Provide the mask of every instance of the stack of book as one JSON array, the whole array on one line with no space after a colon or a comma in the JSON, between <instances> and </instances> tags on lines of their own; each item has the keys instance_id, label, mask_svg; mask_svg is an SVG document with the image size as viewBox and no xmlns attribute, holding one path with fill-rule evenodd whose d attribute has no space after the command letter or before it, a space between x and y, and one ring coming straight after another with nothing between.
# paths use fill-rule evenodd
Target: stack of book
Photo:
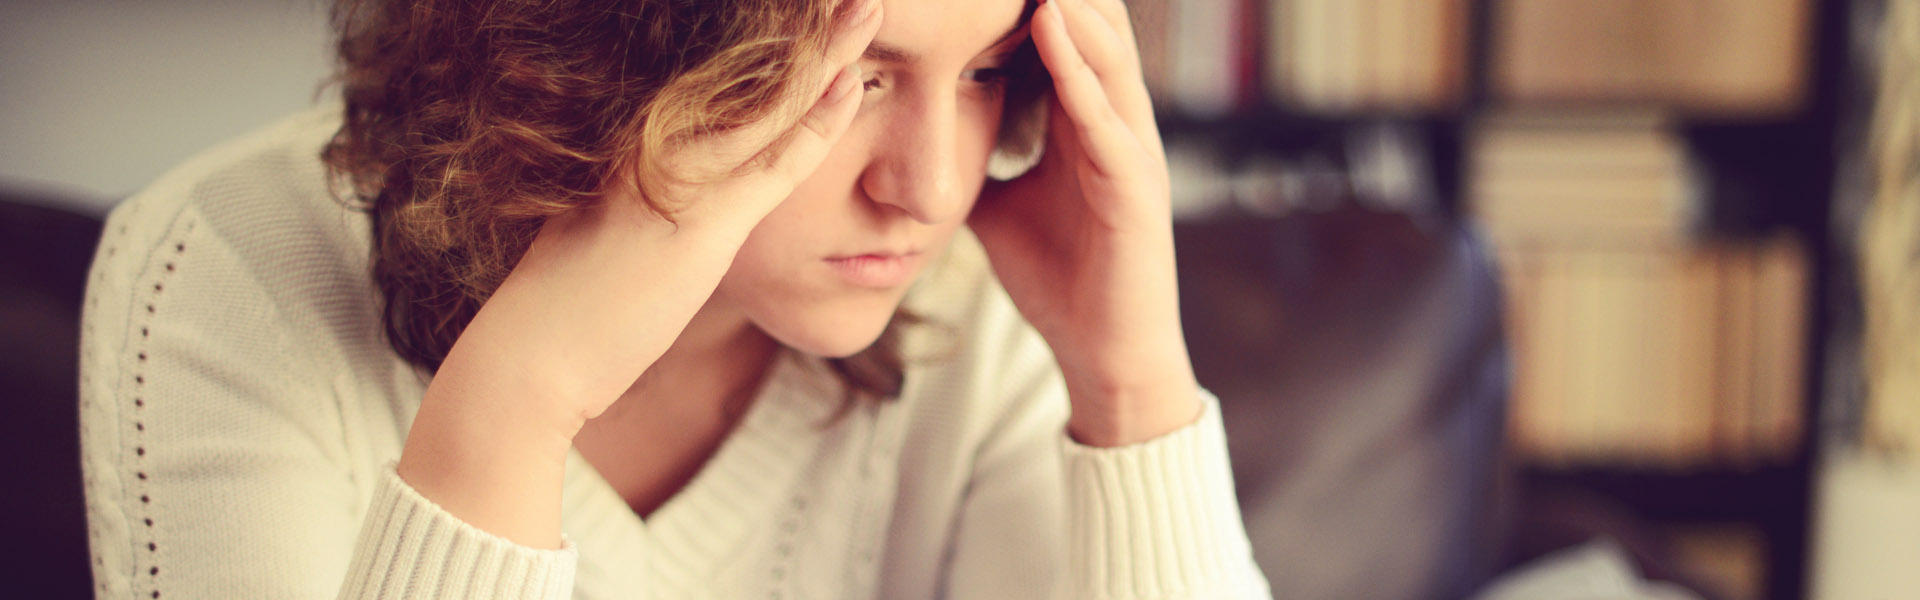
<instances>
[{"instance_id":1,"label":"stack of book","mask_svg":"<svg viewBox=\"0 0 1920 600\"><path fill-rule=\"evenodd\" d=\"M1489 225L1489 232L1521 245L1563 242L1581 245L1643 246L1690 241L1698 209L1695 200L1700 195L1683 142L1660 111L1630 109L1605 112L1550 112L1499 114L1480 123L1474 133L1468 172L1472 210Z\"/></svg>"},{"instance_id":2,"label":"stack of book","mask_svg":"<svg viewBox=\"0 0 1920 600\"><path fill-rule=\"evenodd\" d=\"M1495 97L1514 102L1591 102L1624 101L1657 103L1691 113L1736 116L1779 114L1798 105L1804 85L1811 8L1809 0L1498 0L1492 3L1492 85Z\"/></svg>"},{"instance_id":3,"label":"stack of book","mask_svg":"<svg viewBox=\"0 0 1920 600\"><path fill-rule=\"evenodd\" d=\"M1432 112L1454 108L1464 99L1469 5L1468 0L1140 0L1129 3L1148 84L1160 108L1199 119L1217 118L1268 100L1310 113L1393 112Z\"/></svg>"},{"instance_id":4,"label":"stack of book","mask_svg":"<svg viewBox=\"0 0 1920 600\"><path fill-rule=\"evenodd\" d=\"M1463 99L1468 3L1464 0L1267 0L1267 28L1264 37L1264 70L1268 94L1304 111L1325 113L1372 112L1426 112L1450 109Z\"/></svg>"},{"instance_id":5,"label":"stack of book","mask_svg":"<svg viewBox=\"0 0 1920 600\"><path fill-rule=\"evenodd\" d=\"M1469 160L1469 210L1500 252L1515 368L1509 432L1519 451L1534 461L1549 465L1622 464L1662 468L1764 464L1790 458L1800 441L1803 353L1807 313L1806 253L1794 237L1782 237L1756 242L1709 242L1694 233L1699 193L1684 143L1658 114L1495 116L1474 133Z\"/></svg>"},{"instance_id":6,"label":"stack of book","mask_svg":"<svg viewBox=\"0 0 1920 600\"><path fill-rule=\"evenodd\" d=\"M1308 113L1446 112L1464 103L1473 5L1467 0L1136 0L1129 3L1150 88L1164 109L1201 118L1217 118L1267 100ZM1521 104L1624 102L1657 104L1691 114L1735 117L1780 114L1800 105L1807 77L1812 3L1808 0L1496 0L1489 4L1489 90L1496 100Z\"/></svg>"}]
</instances>

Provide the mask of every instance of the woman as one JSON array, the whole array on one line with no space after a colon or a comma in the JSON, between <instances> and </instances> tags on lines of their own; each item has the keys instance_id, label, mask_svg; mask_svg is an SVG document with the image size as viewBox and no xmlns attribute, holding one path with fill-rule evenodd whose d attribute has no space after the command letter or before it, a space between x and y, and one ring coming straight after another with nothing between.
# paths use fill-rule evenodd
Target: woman
<instances>
[{"instance_id":1,"label":"woman","mask_svg":"<svg viewBox=\"0 0 1920 600\"><path fill-rule=\"evenodd\" d=\"M1120 0L969 1L501 2L348 2L337 8L345 108L308 114L193 161L113 211L93 269L83 335L83 437L95 571L101 594L118 597L1044 597L1265 597L1239 522L1215 402L1195 384L1179 328L1165 163ZM1031 171L1007 182L986 181L989 155L1021 148L1027 106L1045 114L1045 151Z\"/></svg>"}]
</instances>

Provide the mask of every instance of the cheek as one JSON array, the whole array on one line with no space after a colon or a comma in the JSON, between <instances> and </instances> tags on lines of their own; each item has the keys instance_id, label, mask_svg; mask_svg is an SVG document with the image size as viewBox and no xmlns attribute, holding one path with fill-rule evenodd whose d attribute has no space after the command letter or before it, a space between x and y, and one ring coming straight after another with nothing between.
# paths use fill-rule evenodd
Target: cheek
<instances>
[{"instance_id":1,"label":"cheek","mask_svg":"<svg viewBox=\"0 0 1920 600\"><path fill-rule=\"evenodd\" d=\"M834 357L849 356L867 348L877 339L899 303L900 295L893 293L849 292L822 286L818 283L824 272L813 269L804 258L770 252L762 252L744 248L716 291L714 299L738 308L754 326L783 345L811 355Z\"/></svg>"},{"instance_id":2,"label":"cheek","mask_svg":"<svg viewBox=\"0 0 1920 600\"><path fill-rule=\"evenodd\" d=\"M756 272L762 270L775 274L782 268L790 270L809 259L818 260L835 250L836 235L856 225L852 192L864 164L861 155L865 150L843 138L814 171L796 186L793 192L762 219L749 234L736 258L732 271Z\"/></svg>"},{"instance_id":3,"label":"cheek","mask_svg":"<svg viewBox=\"0 0 1920 600\"><path fill-rule=\"evenodd\" d=\"M962 164L958 165L961 173L965 173L969 181L978 180L984 181L988 162L999 137L1003 113L1000 100L980 100L963 103L958 115L958 142L961 146L956 154Z\"/></svg>"},{"instance_id":4,"label":"cheek","mask_svg":"<svg viewBox=\"0 0 1920 600\"><path fill-rule=\"evenodd\" d=\"M735 296L750 293L770 293L791 296L800 292L795 288L806 273L810 256L818 253L819 213L805 209L804 198L797 194L767 216L754 228L740 248L721 282L719 290Z\"/></svg>"},{"instance_id":5,"label":"cheek","mask_svg":"<svg viewBox=\"0 0 1920 600\"><path fill-rule=\"evenodd\" d=\"M811 211L803 196L795 196L760 223L744 243L715 292L714 300L738 308L755 326L784 345L806 353L823 356L847 356L872 344L900 299L892 294L852 291L832 286L828 267L821 261L835 234L847 228L834 213L821 214L827 206Z\"/></svg>"},{"instance_id":6,"label":"cheek","mask_svg":"<svg viewBox=\"0 0 1920 600\"><path fill-rule=\"evenodd\" d=\"M967 213L977 204L982 187L988 178L990 166L993 162L999 135L1000 111L998 102L970 101L963 100L956 112L954 143L956 147L951 157L954 172L962 183L961 193L965 195ZM952 223L956 228L963 223Z\"/></svg>"}]
</instances>

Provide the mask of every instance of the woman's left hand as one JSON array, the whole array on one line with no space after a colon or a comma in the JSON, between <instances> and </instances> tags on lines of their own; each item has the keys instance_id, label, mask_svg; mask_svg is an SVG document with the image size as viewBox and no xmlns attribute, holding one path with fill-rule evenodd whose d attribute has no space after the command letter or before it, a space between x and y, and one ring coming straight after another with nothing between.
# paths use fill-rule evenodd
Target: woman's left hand
<instances>
[{"instance_id":1,"label":"woman's left hand","mask_svg":"<svg viewBox=\"0 0 1920 600\"><path fill-rule=\"evenodd\" d=\"M1044 156L1033 170L1010 182L989 182L969 221L1015 305L1047 341L1063 371L1072 405L1068 431L1081 444L1115 446L1149 440L1192 423L1201 408L1180 322L1167 163L1143 77L1132 28L1121 0L1045 0L1032 17L1032 38L1054 84Z\"/></svg>"}]
</instances>

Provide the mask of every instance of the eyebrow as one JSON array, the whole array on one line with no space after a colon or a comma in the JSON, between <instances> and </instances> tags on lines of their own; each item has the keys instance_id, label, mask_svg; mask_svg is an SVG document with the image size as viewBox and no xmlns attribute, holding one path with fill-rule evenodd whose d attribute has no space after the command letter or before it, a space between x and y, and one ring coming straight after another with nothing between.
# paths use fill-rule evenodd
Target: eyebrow
<instances>
[{"instance_id":1,"label":"eyebrow","mask_svg":"<svg viewBox=\"0 0 1920 600\"><path fill-rule=\"evenodd\" d=\"M918 63L921 57L916 53L894 45L875 40L864 51L863 58L879 62L906 64ZM1027 30L1033 10L1026 10L1013 26L986 47L990 49L1004 44Z\"/></svg>"}]
</instances>

